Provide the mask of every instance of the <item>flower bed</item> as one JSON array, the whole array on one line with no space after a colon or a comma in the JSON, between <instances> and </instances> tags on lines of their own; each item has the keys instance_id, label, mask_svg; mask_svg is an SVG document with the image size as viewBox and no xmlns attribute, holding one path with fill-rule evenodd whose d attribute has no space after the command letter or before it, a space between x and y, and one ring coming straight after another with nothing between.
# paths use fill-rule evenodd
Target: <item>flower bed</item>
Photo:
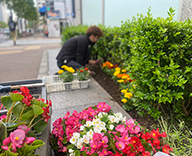
<instances>
[{"instance_id":1,"label":"flower bed","mask_svg":"<svg viewBox=\"0 0 192 156\"><path fill-rule=\"evenodd\" d=\"M88 108L79 113L74 110L71 116L69 112L66 113L64 117L56 120L53 124L53 128L51 136L51 143L52 149L58 152L62 155L78 156L83 155L97 155L101 156L108 155L120 156L127 155L145 155L147 156L155 154L158 151L162 151L168 153L173 150L162 139L166 137L166 133L159 133L159 129L155 130L149 131L136 122L135 120L131 119L127 121L125 117L120 113L113 113L110 106L103 102L102 102L97 105L93 107Z\"/></svg>"}]
</instances>

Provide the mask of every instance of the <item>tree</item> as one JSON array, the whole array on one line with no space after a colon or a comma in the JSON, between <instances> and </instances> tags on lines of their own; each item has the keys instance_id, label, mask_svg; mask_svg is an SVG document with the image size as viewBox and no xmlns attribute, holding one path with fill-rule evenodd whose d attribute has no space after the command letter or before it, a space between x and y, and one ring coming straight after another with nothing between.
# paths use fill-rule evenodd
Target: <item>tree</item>
<instances>
[{"instance_id":1,"label":"tree","mask_svg":"<svg viewBox=\"0 0 192 156\"><path fill-rule=\"evenodd\" d=\"M19 18L25 18L23 19L33 22L31 21L35 21L39 18L38 17L37 9L35 8L33 0L0 0L0 3L3 3L7 5L8 9L13 10L16 14L19 20Z\"/></svg>"},{"instance_id":2,"label":"tree","mask_svg":"<svg viewBox=\"0 0 192 156\"><path fill-rule=\"evenodd\" d=\"M4 28L9 26L5 23L6 22L1 21L0 22L0 28Z\"/></svg>"}]
</instances>

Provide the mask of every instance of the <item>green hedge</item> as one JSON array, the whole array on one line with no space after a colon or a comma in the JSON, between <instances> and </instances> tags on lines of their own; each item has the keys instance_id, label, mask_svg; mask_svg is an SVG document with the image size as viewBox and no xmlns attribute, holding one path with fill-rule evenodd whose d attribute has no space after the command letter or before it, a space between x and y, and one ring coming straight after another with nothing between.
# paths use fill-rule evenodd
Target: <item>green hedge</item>
<instances>
[{"instance_id":1,"label":"green hedge","mask_svg":"<svg viewBox=\"0 0 192 156\"><path fill-rule=\"evenodd\" d=\"M100 38L99 40L92 49L92 54L104 60L102 61L109 61L114 64L118 64L129 71L130 77L136 79L131 83L136 83L137 87L132 89L134 95L126 105L127 109L134 107L141 115L149 114L156 119L160 117L162 111L169 115L174 115L174 117L179 118L184 116L189 118L191 118L192 104L191 100L192 92L192 36L192 28L191 21L179 22L173 20L174 11L171 7L168 13L169 17L165 19L163 18L153 18L152 14L148 11L146 17L140 14L125 22L119 27L112 28L108 27L100 26L104 33L104 37ZM79 26L77 27L72 27L66 28L63 34L64 36L62 40L65 41L69 38L76 35L84 34L88 26Z\"/></svg>"}]
</instances>

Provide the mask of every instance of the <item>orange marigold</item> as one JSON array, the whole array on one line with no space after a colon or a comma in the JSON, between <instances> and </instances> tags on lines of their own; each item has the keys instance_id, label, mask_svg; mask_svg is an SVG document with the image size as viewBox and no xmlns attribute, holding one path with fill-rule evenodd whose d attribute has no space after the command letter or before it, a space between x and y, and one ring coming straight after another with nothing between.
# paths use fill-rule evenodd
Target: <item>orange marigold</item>
<instances>
[{"instance_id":1,"label":"orange marigold","mask_svg":"<svg viewBox=\"0 0 192 156\"><path fill-rule=\"evenodd\" d=\"M80 71L81 73L84 72L82 68Z\"/></svg>"},{"instance_id":2,"label":"orange marigold","mask_svg":"<svg viewBox=\"0 0 192 156\"><path fill-rule=\"evenodd\" d=\"M83 69L86 71L88 71L88 68Z\"/></svg>"},{"instance_id":3,"label":"orange marigold","mask_svg":"<svg viewBox=\"0 0 192 156\"><path fill-rule=\"evenodd\" d=\"M122 74L118 74L117 77L117 78L121 78L122 76Z\"/></svg>"}]
</instances>

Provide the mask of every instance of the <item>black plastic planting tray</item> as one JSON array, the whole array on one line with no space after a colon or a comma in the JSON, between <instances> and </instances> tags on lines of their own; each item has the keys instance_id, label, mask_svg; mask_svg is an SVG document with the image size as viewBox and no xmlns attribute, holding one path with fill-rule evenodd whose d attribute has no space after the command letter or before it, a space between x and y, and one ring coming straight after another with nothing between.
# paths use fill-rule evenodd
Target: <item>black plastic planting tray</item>
<instances>
[{"instance_id":1,"label":"black plastic planting tray","mask_svg":"<svg viewBox=\"0 0 192 156\"><path fill-rule=\"evenodd\" d=\"M35 98L42 98L46 100L46 89L45 85L42 84L45 82L45 80L43 79L32 79L30 80L18 81L10 82L6 82L0 83L1 86L18 86L22 85L24 86L26 85L29 90L31 95ZM11 92L15 90L20 90L19 88L15 89L11 89L11 88L8 90L4 90L0 92L0 98L1 100L1 96L4 96L9 94L9 92ZM0 116L6 114L7 110L6 109L2 104L0 100L0 115ZM36 86L34 85L36 84L40 84L42 85Z\"/></svg>"}]
</instances>

